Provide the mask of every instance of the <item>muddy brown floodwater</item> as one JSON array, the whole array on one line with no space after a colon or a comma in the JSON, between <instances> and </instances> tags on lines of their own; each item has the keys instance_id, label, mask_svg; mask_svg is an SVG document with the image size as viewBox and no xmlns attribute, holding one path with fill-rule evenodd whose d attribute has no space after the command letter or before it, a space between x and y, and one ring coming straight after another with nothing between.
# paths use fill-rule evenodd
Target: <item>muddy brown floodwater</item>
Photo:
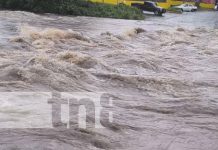
<instances>
[{"instance_id":1,"label":"muddy brown floodwater","mask_svg":"<svg viewBox=\"0 0 218 150\"><path fill-rule=\"evenodd\" d=\"M146 21L134 21L80 17L66 17L51 15L40 15L24 12L0 11L0 92L48 92L52 91L69 92L106 92L113 97L113 108L110 108L114 115L113 123L104 122L105 117L101 119L105 128L101 129L89 128L81 130L76 128L69 129L29 128L20 128L14 129L0 128L0 150L44 150L105 149L152 150L218 150L218 37L217 23L218 13L214 12L201 12L178 14L168 14L164 17L147 16ZM16 123L18 117L28 118L29 113L22 113L0 103L0 123ZM1 117L6 115L14 118L10 120ZM88 124L93 124L93 119L90 115Z\"/></svg>"}]
</instances>

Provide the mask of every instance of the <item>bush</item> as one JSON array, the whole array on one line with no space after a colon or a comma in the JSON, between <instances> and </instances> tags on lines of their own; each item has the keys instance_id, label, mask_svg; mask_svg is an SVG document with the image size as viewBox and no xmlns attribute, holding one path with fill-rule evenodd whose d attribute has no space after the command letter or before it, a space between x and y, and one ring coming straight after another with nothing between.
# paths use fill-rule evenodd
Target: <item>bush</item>
<instances>
[{"instance_id":1,"label":"bush","mask_svg":"<svg viewBox=\"0 0 218 150\"><path fill-rule=\"evenodd\" d=\"M90 2L82 0L0 0L0 8L15 10L22 10L31 11L37 13L53 13L66 15L85 16L102 17L106 17L124 19L134 19L138 20L140 19L144 19L144 17L142 13L139 9L131 7L124 5L114 5L95 3Z\"/></svg>"}]
</instances>

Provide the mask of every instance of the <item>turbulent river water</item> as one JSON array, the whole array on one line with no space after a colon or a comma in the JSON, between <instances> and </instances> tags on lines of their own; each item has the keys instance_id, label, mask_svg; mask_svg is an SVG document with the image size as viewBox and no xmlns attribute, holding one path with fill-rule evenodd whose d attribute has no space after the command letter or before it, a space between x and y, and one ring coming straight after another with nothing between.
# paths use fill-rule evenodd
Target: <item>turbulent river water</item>
<instances>
[{"instance_id":1,"label":"turbulent river water","mask_svg":"<svg viewBox=\"0 0 218 150\"><path fill-rule=\"evenodd\" d=\"M24 12L0 11L0 92L52 92L56 91L63 92L105 92L113 96L113 107L108 109L113 112L113 123L104 122L105 118L101 118L105 128L100 129L88 128L83 130L75 128L68 129L56 128L0 128L0 150L23 150L38 149L43 150L108 149L151 150L218 150L218 42L217 20L218 14L214 12L198 12L184 15L176 14L163 17L149 17L144 21L134 21L80 17L67 17L51 15L40 15ZM18 117L28 118L29 113L21 112L5 106L5 104L0 104L0 124L5 122L16 123ZM88 125L93 124L94 117L89 116ZM1 117L6 115L14 119L8 120Z\"/></svg>"}]
</instances>

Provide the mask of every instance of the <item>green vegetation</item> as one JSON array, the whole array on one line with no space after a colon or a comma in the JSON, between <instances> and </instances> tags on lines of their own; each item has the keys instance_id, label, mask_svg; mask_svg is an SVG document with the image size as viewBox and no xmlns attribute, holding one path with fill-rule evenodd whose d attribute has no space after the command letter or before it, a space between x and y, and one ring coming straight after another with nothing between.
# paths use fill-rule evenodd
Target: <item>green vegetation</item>
<instances>
[{"instance_id":1,"label":"green vegetation","mask_svg":"<svg viewBox=\"0 0 218 150\"><path fill-rule=\"evenodd\" d=\"M96 3L86 1L82 0L0 0L0 8L4 9L17 10L22 10L29 11L37 13L53 13L65 15L85 16L102 17L116 18L123 19L134 19L138 20L140 19L144 19L144 17L141 11L136 8L131 7L124 5L112 5Z\"/></svg>"}]
</instances>

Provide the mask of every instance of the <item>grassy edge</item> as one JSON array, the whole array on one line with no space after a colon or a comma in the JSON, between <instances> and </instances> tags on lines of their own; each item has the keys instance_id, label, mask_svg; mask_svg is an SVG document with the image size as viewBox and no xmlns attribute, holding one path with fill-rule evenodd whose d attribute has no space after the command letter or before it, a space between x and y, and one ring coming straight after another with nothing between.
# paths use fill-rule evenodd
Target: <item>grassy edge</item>
<instances>
[{"instance_id":1,"label":"grassy edge","mask_svg":"<svg viewBox=\"0 0 218 150\"><path fill-rule=\"evenodd\" d=\"M36 13L52 13L64 15L84 16L101 17L113 18L122 19L129 19L140 20L144 19L144 15L143 14L139 9L124 5L115 5L96 3L86 1L82 0L30 0L0 0L0 8L4 9L17 10L21 10L28 11Z\"/></svg>"}]
</instances>

